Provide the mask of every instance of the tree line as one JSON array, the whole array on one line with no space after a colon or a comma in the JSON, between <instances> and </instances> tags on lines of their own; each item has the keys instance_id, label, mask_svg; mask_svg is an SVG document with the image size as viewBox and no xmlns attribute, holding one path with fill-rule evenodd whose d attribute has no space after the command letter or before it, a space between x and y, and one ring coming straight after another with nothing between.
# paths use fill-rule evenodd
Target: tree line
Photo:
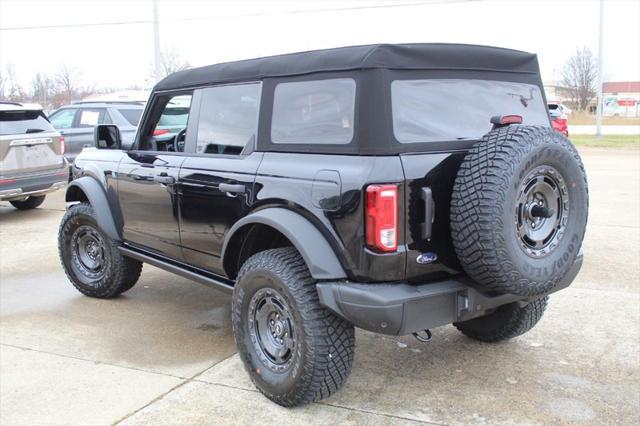
<instances>
[{"instance_id":1,"label":"tree line","mask_svg":"<svg viewBox=\"0 0 640 426\"><path fill-rule=\"evenodd\" d=\"M22 102L28 102L40 104L45 109L54 109L94 94L108 93L115 90L111 88L101 88L83 85L79 72L74 68L64 65L60 67L58 71L52 74L37 72L33 77L27 87L23 86L18 79L15 68L12 64L8 64L0 72L0 99L5 101Z\"/></svg>"},{"instance_id":2,"label":"tree line","mask_svg":"<svg viewBox=\"0 0 640 426\"><path fill-rule=\"evenodd\" d=\"M0 100L4 101L38 103L46 110L52 110L92 95L113 93L121 88L101 87L83 84L80 72L75 68L63 65L54 73L37 72L33 77L26 88L20 83L14 64L7 64L4 69L0 69ZM176 48L171 47L161 50L160 78L191 67L190 63L182 57L181 53ZM124 89L131 89L136 90L142 88L135 86L129 86Z\"/></svg>"}]
</instances>

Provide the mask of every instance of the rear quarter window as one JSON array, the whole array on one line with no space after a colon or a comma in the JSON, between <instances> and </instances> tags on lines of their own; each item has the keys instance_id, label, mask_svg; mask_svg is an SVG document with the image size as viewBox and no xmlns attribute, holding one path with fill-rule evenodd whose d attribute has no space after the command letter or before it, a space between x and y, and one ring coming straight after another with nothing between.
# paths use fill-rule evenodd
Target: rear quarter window
<instances>
[{"instance_id":1,"label":"rear quarter window","mask_svg":"<svg viewBox=\"0 0 640 426\"><path fill-rule=\"evenodd\" d=\"M271 131L271 139L273 143L280 144L348 144L353 140L356 85L355 80L347 78L281 83L277 85L275 89Z\"/></svg>"},{"instance_id":2,"label":"rear quarter window","mask_svg":"<svg viewBox=\"0 0 640 426\"><path fill-rule=\"evenodd\" d=\"M124 117L127 122L133 126L137 126L139 123L142 113L143 109L118 109L118 112Z\"/></svg>"},{"instance_id":3,"label":"rear quarter window","mask_svg":"<svg viewBox=\"0 0 640 426\"><path fill-rule=\"evenodd\" d=\"M55 131L51 124L46 118L42 111L2 111L0 114L0 135L14 135L30 133L37 133L47 131Z\"/></svg>"},{"instance_id":4,"label":"rear quarter window","mask_svg":"<svg viewBox=\"0 0 640 426\"><path fill-rule=\"evenodd\" d=\"M391 83L393 127L395 138L402 143L413 143L448 140L480 138L492 128L490 120L493 115L522 115L524 125L549 125L548 113L539 88L534 85L500 81L449 79L433 79L431 80L396 80Z\"/></svg>"}]
</instances>

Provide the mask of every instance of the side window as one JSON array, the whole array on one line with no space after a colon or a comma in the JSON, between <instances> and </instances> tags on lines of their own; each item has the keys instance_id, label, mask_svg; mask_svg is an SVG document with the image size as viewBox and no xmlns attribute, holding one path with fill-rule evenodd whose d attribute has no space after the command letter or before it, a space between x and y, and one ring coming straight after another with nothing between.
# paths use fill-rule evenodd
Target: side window
<instances>
[{"instance_id":1,"label":"side window","mask_svg":"<svg viewBox=\"0 0 640 426\"><path fill-rule=\"evenodd\" d=\"M108 110L105 110L104 114L100 123L101 124L114 124L110 114Z\"/></svg>"},{"instance_id":2,"label":"side window","mask_svg":"<svg viewBox=\"0 0 640 426\"><path fill-rule=\"evenodd\" d=\"M261 83L251 83L214 87L203 89L199 118L196 149L196 153L207 154L221 154L236 155L241 154L246 145L253 145L256 139L261 89Z\"/></svg>"},{"instance_id":3,"label":"side window","mask_svg":"<svg viewBox=\"0 0 640 426\"><path fill-rule=\"evenodd\" d=\"M94 127L101 123L104 116L104 109L81 109L79 115L78 123L78 127L83 128Z\"/></svg>"},{"instance_id":4,"label":"side window","mask_svg":"<svg viewBox=\"0 0 640 426\"><path fill-rule=\"evenodd\" d=\"M149 125L145 125L145 133L141 139L141 143L140 150L157 151L183 152L186 138L187 125L191 106L192 93L183 93L181 94L159 96L154 103L153 109L150 114Z\"/></svg>"},{"instance_id":5,"label":"side window","mask_svg":"<svg viewBox=\"0 0 640 426\"><path fill-rule=\"evenodd\" d=\"M278 144L347 144L351 142L354 132L354 120L356 85L354 79L342 78L322 80L282 83L278 84L275 89L271 133L272 142Z\"/></svg>"},{"instance_id":6,"label":"side window","mask_svg":"<svg viewBox=\"0 0 640 426\"><path fill-rule=\"evenodd\" d=\"M57 112L53 114L49 117L49 120L55 129L68 129L73 127L74 119L77 109L64 109Z\"/></svg>"},{"instance_id":7,"label":"side window","mask_svg":"<svg viewBox=\"0 0 640 426\"><path fill-rule=\"evenodd\" d=\"M138 109L118 109L118 111L130 125L134 126L138 126L143 111L143 107Z\"/></svg>"}]
</instances>

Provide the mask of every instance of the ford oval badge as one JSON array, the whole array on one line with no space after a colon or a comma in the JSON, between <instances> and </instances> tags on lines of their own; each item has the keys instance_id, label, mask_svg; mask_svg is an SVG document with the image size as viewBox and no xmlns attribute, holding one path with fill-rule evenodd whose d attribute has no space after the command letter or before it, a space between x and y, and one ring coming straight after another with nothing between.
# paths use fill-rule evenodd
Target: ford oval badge
<instances>
[{"instance_id":1,"label":"ford oval badge","mask_svg":"<svg viewBox=\"0 0 640 426\"><path fill-rule=\"evenodd\" d=\"M437 254L432 252L429 252L421 254L416 258L416 262L419 264L427 264L435 262L437 259Z\"/></svg>"}]
</instances>

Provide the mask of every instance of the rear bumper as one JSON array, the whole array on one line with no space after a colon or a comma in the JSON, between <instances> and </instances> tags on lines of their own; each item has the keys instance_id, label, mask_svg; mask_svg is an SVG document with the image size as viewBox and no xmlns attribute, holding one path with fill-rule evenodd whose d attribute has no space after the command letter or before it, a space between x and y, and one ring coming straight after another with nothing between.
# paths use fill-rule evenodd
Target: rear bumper
<instances>
[{"instance_id":1,"label":"rear bumper","mask_svg":"<svg viewBox=\"0 0 640 426\"><path fill-rule=\"evenodd\" d=\"M21 199L28 196L37 196L52 192L65 186L69 180L69 168L67 162L63 167L47 171L32 175L15 177L11 176L3 176L0 180L0 200L8 200Z\"/></svg>"},{"instance_id":2,"label":"rear bumper","mask_svg":"<svg viewBox=\"0 0 640 426\"><path fill-rule=\"evenodd\" d=\"M414 285L406 283L378 284L362 284L345 281L335 282L319 282L317 287L321 304L355 325L366 330L389 335L403 335L456 322L467 320L484 315L488 310L513 302L527 302L542 296L526 297L509 294L491 296L481 292L467 277L461 277L420 285ZM581 253L568 274L549 294L568 287L577 275L583 263L583 257Z\"/></svg>"}]
</instances>

